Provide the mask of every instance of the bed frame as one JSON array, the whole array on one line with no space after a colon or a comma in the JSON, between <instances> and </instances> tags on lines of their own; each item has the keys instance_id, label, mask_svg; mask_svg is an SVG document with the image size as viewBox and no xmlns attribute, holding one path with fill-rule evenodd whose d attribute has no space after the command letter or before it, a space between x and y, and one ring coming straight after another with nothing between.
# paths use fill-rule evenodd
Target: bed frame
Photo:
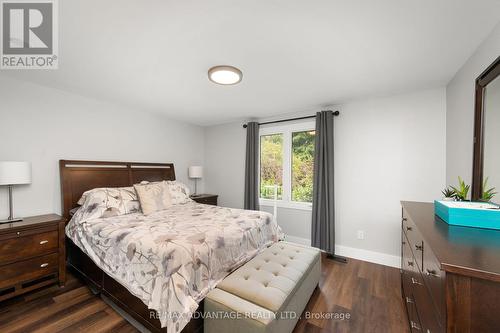
<instances>
[{"instance_id":1,"label":"bed frame","mask_svg":"<svg viewBox=\"0 0 500 333\"><path fill-rule=\"evenodd\" d=\"M101 187L122 187L131 186L144 180L149 181L175 180L175 174L174 165L169 163L106 162L100 161L89 161L59 160L62 201L62 214L69 222L70 216L70 210L78 206L77 202L84 192L91 189ZM161 328L160 321L155 317L156 312L148 309L146 305L138 298L131 294L126 288L109 276L103 271L69 239L66 240L67 265L78 273L88 284L95 293L105 296L149 330L153 332L166 333L167 329ZM191 320L182 332L186 333L193 332L203 332L203 321L200 315L196 318ZM203 312L203 302L202 302L197 312Z\"/></svg>"}]
</instances>

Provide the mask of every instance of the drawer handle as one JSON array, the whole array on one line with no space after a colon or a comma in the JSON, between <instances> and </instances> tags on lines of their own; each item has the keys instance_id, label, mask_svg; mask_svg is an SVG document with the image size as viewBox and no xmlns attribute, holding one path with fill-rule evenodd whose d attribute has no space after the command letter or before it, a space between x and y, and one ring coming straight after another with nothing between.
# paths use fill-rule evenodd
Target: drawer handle
<instances>
[{"instance_id":1,"label":"drawer handle","mask_svg":"<svg viewBox=\"0 0 500 333\"><path fill-rule=\"evenodd\" d=\"M408 261L408 265L410 266L414 266L414 263L412 261Z\"/></svg>"},{"instance_id":2,"label":"drawer handle","mask_svg":"<svg viewBox=\"0 0 500 333\"><path fill-rule=\"evenodd\" d=\"M420 330L420 326L414 322L412 321L410 321L411 325L412 330L413 329Z\"/></svg>"},{"instance_id":3,"label":"drawer handle","mask_svg":"<svg viewBox=\"0 0 500 333\"><path fill-rule=\"evenodd\" d=\"M42 245L48 243L48 240L42 240L42 242L41 240L39 244Z\"/></svg>"},{"instance_id":4,"label":"drawer handle","mask_svg":"<svg viewBox=\"0 0 500 333\"><path fill-rule=\"evenodd\" d=\"M423 251L423 245L415 245L415 249L419 251Z\"/></svg>"},{"instance_id":5,"label":"drawer handle","mask_svg":"<svg viewBox=\"0 0 500 333\"><path fill-rule=\"evenodd\" d=\"M404 222L408 220L406 217L403 217L402 220Z\"/></svg>"},{"instance_id":6,"label":"drawer handle","mask_svg":"<svg viewBox=\"0 0 500 333\"><path fill-rule=\"evenodd\" d=\"M413 303L413 301L410 297L406 297L406 303Z\"/></svg>"},{"instance_id":7,"label":"drawer handle","mask_svg":"<svg viewBox=\"0 0 500 333\"><path fill-rule=\"evenodd\" d=\"M21 235L21 232L18 232L16 233L18 237Z\"/></svg>"},{"instance_id":8,"label":"drawer handle","mask_svg":"<svg viewBox=\"0 0 500 333\"><path fill-rule=\"evenodd\" d=\"M406 229L407 231L411 231L412 229L412 227L411 226L407 226Z\"/></svg>"},{"instance_id":9,"label":"drawer handle","mask_svg":"<svg viewBox=\"0 0 500 333\"><path fill-rule=\"evenodd\" d=\"M42 268L44 268L48 266L50 264L46 263L44 263L39 266Z\"/></svg>"},{"instance_id":10,"label":"drawer handle","mask_svg":"<svg viewBox=\"0 0 500 333\"><path fill-rule=\"evenodd\" d=\"M416 280L416 279L412 277L411 279L412 283L412 284L421 285L421 283Z\"/></svg>"},{"instance_id":11,"label":"drawer handle","mask_svg":"<svg viewBox=\"0 0 500 333\"><path fill-rule=\"evenodd\" d=\"M437 274L436 270L426 269L426 275L428 276L439 277L441 276Z\"/></svg>"}]
</instances>

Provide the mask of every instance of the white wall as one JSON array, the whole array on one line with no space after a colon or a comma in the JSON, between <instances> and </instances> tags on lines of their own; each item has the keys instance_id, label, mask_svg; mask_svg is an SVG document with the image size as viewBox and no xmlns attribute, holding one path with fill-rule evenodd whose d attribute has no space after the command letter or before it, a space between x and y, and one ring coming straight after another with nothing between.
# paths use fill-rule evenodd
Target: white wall
<instances>
[{"instance_id":1,"label":"white wall","mask_svg":"<svg viewBox=\"0 0 500 333\"><path fill-rule=\"evenodd\" d=\"M33 184L15 187L14 192L15 213L20 216L45 213L60 212L60 195L58 159L107 160L150 162L174 162L176 169L177 178L194 187L187 177L187 166L204 162L203 140L204 130L200 127L170 120L162 116L131 110L53 89L6 78L0 78L0 160L16 160L32 162L33 176ZM0 187L0 218L6 217L8 213L6 190Z\"/></svg>"},{"instance_id":2,"label":"white wall","mask_svg":"<svg viewBox=\"0 0 500 333\"><path fill-rule=\"evenodd\" d=\"M245 152L246 138L245 134L246 132L242 127L242 123L233 123L208 127L205 128L205 162L204 175L206 192L219 195L219 204L228 207L243 208L244 186Z\"/></svg>"},{"instance_id":3,"label":"white wall","mask_svg":"<svg viewBox=\"0 0 500 333\"><path fill-rule=\"evenodd\" d=\"M400 254L400 200L429 201L439 198L445 179L445 90L442 88L381 99L357 102L344 105L341 109L342 114L336 125L336 194L337 240L340 245L395 255ZM365 240L356 240L356 230L365 230Z\"/></svg>"},{"instance_id":4,"label":"white wall","mask_svg":"<svg viewBox=\"0 0 500 333\"><path fill-rule=\"evenodd\" d=\"M439 196L445 182L445 89L441 88L385 98L354 102L337 107L342 113L335 121L336 176L336 242L343 247L362 249L398 257L400 249L400 200L431 201ZM232 207L242 207L243 200L245 147L245 131L239 123L207 127L205 132L206 191L220 194L220 204ZM287 234L297 239L310 239L311 212L289 209L279 209L279 222ZM365 240L356 240L357 230L365 230Z\"/></svg>"},{"instance_id":5,"label":"white wall","mask_svg":"<svg viewBox=\"0 0 500 333\"><path fill-rule=\"evenodd\" d=\"M446 89L447 99L446 128L447 132L446 137L447 146L446 157L446 179L448 184L457 184L457 176L462 176L466 182L470 184L472 177L473 139L475 87L475 80L500 54L500 23L458 72L448 85Z\"/></svg>"}]
</instances>

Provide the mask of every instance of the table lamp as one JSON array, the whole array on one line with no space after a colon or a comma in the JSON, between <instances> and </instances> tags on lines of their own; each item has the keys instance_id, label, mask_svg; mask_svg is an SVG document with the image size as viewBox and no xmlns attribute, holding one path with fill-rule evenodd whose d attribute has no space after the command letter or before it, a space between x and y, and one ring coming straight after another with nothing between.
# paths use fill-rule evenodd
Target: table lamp
<instances>
[{"instance_id":1,"label":"table lamp","mask_svg":"<svg viewBox=\"0 0 500 333\"><path fill-rule=\"evenodd\" d=\"M9 223L13 222L22 221L22 218L13 218L13 206L12 191L13 185L30 184L31 182L31 164L27 162L0 161L0 186L7 186L8 188L9 212L9 216L7 220L1 220L0 223Z\"/></svg>"},{"instance_id":2,"label":"table lamp","mask_svg":"<svg viewBox=\"0 0 500 333\"><path fill-rule=\"evenodd\" d=\"M201 166L190 166L188 170L188 174L189 178L195 179L195 190L193 196L197 196L197 180L202 178L203 176L203 167Z\"/></svg>"}]
</instances>

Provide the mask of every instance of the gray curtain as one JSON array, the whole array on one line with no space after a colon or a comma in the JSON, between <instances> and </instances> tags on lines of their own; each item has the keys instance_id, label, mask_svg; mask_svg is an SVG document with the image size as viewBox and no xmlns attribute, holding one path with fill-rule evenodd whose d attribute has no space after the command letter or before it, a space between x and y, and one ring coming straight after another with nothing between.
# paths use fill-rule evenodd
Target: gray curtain
<instances>
[{"instance_id":1,"label":"gray curtain","mask_svg":"<svg viewBox=\"0 0 500 333\"><path fill-rule=\"evenodd\" d=\"M245 173L245 182L244 205L244 209L254 210L258 210L259 206L258 197L259 199L258 184L258 174L259 176L258 166L259 124L256 122L249 122L247 125L246 152Z\"/></svg>"},{"instance_id":2,"label":"gray curtain","mask_svg":"<svg viewBox=\"0 0 500 333\"><path fill-rule=\"evenodd\" d=\"M316 133L315 146L314 169L313 195L312 218L312 245L321 249L328 253L333 255L335 250L335 222L334 199L334 115L332 111L323 111L316 114Z\"/></svg>"}]
</instances>

